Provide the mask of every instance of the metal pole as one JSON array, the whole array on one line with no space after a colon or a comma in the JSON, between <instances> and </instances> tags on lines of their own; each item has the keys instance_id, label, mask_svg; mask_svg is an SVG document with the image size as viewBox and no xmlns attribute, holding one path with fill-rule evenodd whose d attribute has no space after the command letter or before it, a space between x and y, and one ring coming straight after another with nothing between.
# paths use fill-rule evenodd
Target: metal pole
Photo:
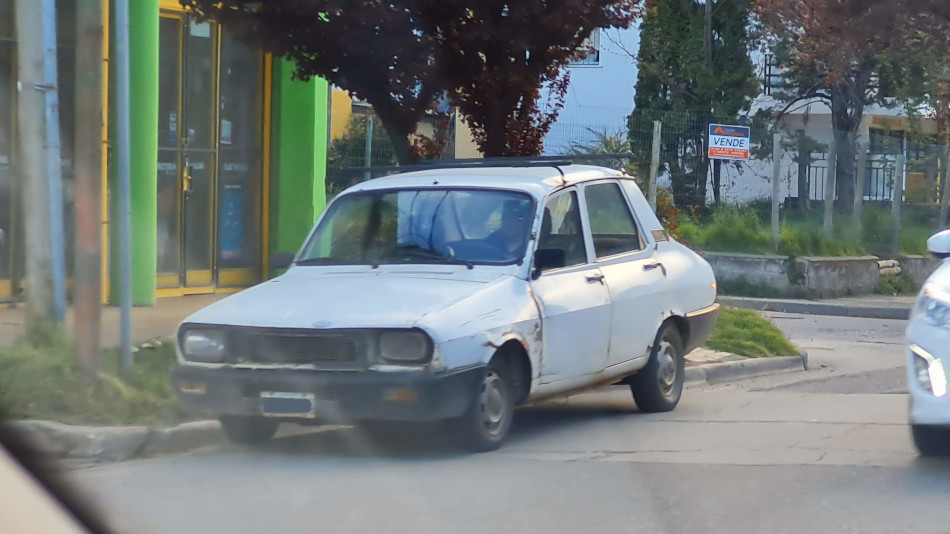
<instances>
[{"instance_id":1,"label":"metal pole","mask_svg":"<svg viewBox=\"0 0 950 534\"><path fill-rule=\"evenodd\" d=\"M900 253L900 231L901 205L903 201L903 197L904 189L903 184L904 178L905 156L902 154L897 157L892 200L892 251L895 257Z\"/></svg>"},{"instance_id":2,"label":"metal pole","mask_svg":"<svg viewBox=\"0 0 950 534\"><path fill-rule=\"evenodd\" d=\"M656 120L654 123L651 158L651 163L648 187L648 199L651 207L655 212L657 201L657 177L659 169L662 132L662 121Z\"/></svg>"},{"instance_id":3,"label":"metal pole","mask_svg":"<svg viewBox=\"0 0 950 534\"><path fill-rule=\"evenodd\" d=\"M62 325L65 321L66 309L65 254L61 146L59 126L59 107L57 69L56 0L42 0L42 32L44 59L43 64L45 83L44 99L46 139L45 151L47 179L49 183L49 197L50 231L54 314L55 322Z\"/></svg>"},{"instance_id":4,"label":"metal pole","mask_svg":"<svg viewBox=\"0 0 950 534\"><path fill-rule=\"evenodd\" d=\"M782 134L777 132L773 134L773 153L772 182L771 207L771 228L773 244L777 250L779 244L780 230L779 208L781 161L783 157L783 152L781 144Z\"/></svg>"},{"instance_id":5,"label":"metal pole","mask_svg":"<svg viewBox=\"0 0 950 534\"><path fill-rule=\"evenodd\" d=\"M836 178L837 154L836 139L833 131L828 156L827 172L825 181L824 202L824 213L823 228L825 236L829 239L833 237L833 214L836 189Z\"/></svg>"},{"instance_id":6,"label":"metal pole","mask_svg":"<svg viewBox=\"0 0 950 534\"><path fill-rule=\"evenodd\" d=\"M946 228L948 216L948 211L950 211L950 149L944 149L943 163L943 178L941 182L941 191L942 195L939 219L939 229L942 230Z\"/></svg>"},{"instance_id":7,"label":"metal pole","mask_svg":"<svg viewBox=\"0 0 950 534\"><path fill-rule=\"evenodd\" d=\"M75 237L76 243L74 257L74 356L78 365L88 377L95 378L99 368L101 313L101 253L102 169L104 146L100 135L76 135L75 140ZM103 107L102 96L104 64L103 43L103 11L102 0L78 0L76 4L76 117L75 124L101 131L103 123Z\"/></svg>"},{"instance_id":8,"label":"metal pole","mask_svg":"<svg viewBox=\"0 0 950 534\"><path fill-rule=\"evenodd\" d=\"M853 230L856 237L860 239L861 233L861 226L863 201L868 154L868 147L867 143L859 143L857 148L858 150L857 173L855 180L855 187L852 216L853 218Z\"/></svg>"},{"instance_id":9,"label":"metal pole","mask_svg":"<svg viewBox=\"0 0 950 534\"><path fill-rule=\"evenodd\" d=\"M369 169L372 165L372 152L374 129L374 122L372 116L368 116L367 121L366 134L364 150L364 166L366 169L364 172L364 180L368 180L371 179L371 173Z\"/></svg>"},{"instance_id":10,"label":"metal pole","mask_svg":"<svg viewBox=\"0 0 950 534\"><path fill-rule=\"evenodd\" d=\"M65 314L64 267L62 244L62 201L58 109L56 87L55 0L18 0L15 7L18 39L18 112L19 148L23 173L26 251L27 297L27 334L39 333L48 326L62 322Z\"/></svg>"},{"instance_id":11,"label":"metal pole","mask_svg":"<svg viewBox=\"0 0 950 534\"><path fill-rule=\"evenodd\" d=\"M115 4L115 17L116 39L115 46L117 62L117 86L116 90L117 106L118 189L119 279L121 368L124 373L130 371L132 364L131 326L132 284L131 246L131 178L129 85L130 81L129 48L129 0L117 0Z\"/></svg>"}]
</instances>

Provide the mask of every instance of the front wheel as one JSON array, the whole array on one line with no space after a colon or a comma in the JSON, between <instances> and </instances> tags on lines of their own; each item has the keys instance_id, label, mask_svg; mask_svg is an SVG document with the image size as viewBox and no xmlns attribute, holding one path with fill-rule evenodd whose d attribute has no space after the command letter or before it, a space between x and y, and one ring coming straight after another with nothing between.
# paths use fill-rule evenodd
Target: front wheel
<instances>
[{"instance_id":1,"label":"front wheel","mask_svg":"<svg viewBox=\"0 0 950 534\"><path fill-rule=\"evenodd\" d=\"M911 425L912 436L915 445L917 449L922 456L946 456L950 455L950 428L937 426L923 425Z\"/></svg>"},{"instance_id":2,"label":"front wheel","mask_svg":"<svg viewBox=\"0 0 950 534\"><path fill-rule=\"evenodd\" d=\"M472 401L465 414L454 422L455 429L466 447L475 452L486 452L498 449L509 432L514 414L514 406L513 389L504 367L491 364L476 386Z\"/></svg>"},{"instance_id":3,"label":"front wheel","mask_svg":"<svg viewBox=\"0 0 950 534\"><path fill-rule=\"evenodd\" d=\"M220 416L219 421L226 436L231 442L242 445L250 445L262 443L272 438L276 433L278 426L278 421L261 417L243 416Z\"/></svg>"},{"instance_id":4,"label":"front wheel","mask_svg":"<svg viewBox=\"0 0 950 534\"><path fill-rule=\"evenodd\" d=\"M630 384L634 399L640 411L649 413L666 412L673 410L679 402L682 392L685 374L685 360L683 340L678 328L673 323L666 323L661 328L656 337L647 365L632 378Z\"/></svg>"}]
</instances>

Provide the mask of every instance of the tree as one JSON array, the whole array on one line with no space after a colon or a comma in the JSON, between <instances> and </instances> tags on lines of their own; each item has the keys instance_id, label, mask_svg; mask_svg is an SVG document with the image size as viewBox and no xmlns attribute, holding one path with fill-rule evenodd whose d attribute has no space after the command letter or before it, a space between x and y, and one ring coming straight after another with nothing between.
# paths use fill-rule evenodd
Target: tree
<instances>
[{"instance_id":1,"label":"tree","mask_svg":"<svg viewBox=\"0 0 950 534\"><path fill-rule=\"evenodd\" d=\"M890 105L888 98L896 96L901 85L913 80L916 66L897 59L910 44L907 39L913 33L913 26L929 19L929 15L921 13L922 4L930 4L937 10L941 0L802 0L795 2L784 0L754 0L754 8L768 36L768 43L784 71L785 84L773 96L786 102L783 113L796 103L805 100L817 100L829 104L837 149L837 185L838 201L850 206L854 197L856 136L866 107L872 104Z\"/></svg>"},{"instance_id":2,"label":"tree","mask_svg":"<svg viewBox=\"0 0 950 534\"><path fill-rule=\"evenodd\" d=\"M429 108L434 98L443 88L436 71L436 54L439 43L430 33L423 31L417 2L405 0L399 1L365 0L354 2L343 0L267 0L180 0L182 5L203 19L214 19L243 38L278 56L292 59L296 66L295 77L305 80L318 75L372 105L391 139L397 159L402 164L411 163L411 136L416 130L416 125Z\"/></svg>"},{"instance_id":3,"label":"tree","mask_svg":"<svg viewBox=\"0 0 950 534\"><path fill-rule=\"evenodd\" d=\"M543 149L542 141L562 107L569 80L561 71L572 59L587 52L582 45L596 28L617 27L626 28L639 17L638 0L522 0L518 2L507 0L426 0L422 9L426 20L431 22L430 30L440 41L441 68L450 96L458 106L485 156L538 156ZM542 103L542 86L548 86L548 98Z\"/></svg>"},{"instance_id":4,"label":"tree","mask_svg":"<svg viewBox=\"0 0 950 534\"><path fill-rule=\"evenodd\" d=\"M554 97L566 91L566 79L559 73L595 28L613 25L627 26L636 18L637 0L523 0L516 2L497 0L267 0L179 0L201 18L211 18L276 55L294 60L297 78L322 77L371 104L388 131L400 164L413 161L412 138L417 124L436 96L446 93L461 110L486 155L497 156L538 154L543 137L563 104L555 98L545 107L538 101L543 84L554 85Z\"/></svg>"},{"instance_id":5,"label":"tree","mask_svg":"<svg viewBox=\"0 0 950 534\"><path fill-rule=\"evenodd\" d=\"M652 120L663 120L662 160L672 179L673 196L680 202L701 204L705 202L709 161L707 157L707 124L716 121L735 121L740 112L747 111L758 92L758 84L748 52L749 0L719 0L711 4L708 19L705 4L694 0L647 0L641 31L641 45L638 57L639 68L634 109L629 121L631 139L644 139L652 129ZM647 143L636 143L633 147L642 163L648 161ZM714 198L719 202L719 183L714 181Z\"/></svg>"}]
</instances>

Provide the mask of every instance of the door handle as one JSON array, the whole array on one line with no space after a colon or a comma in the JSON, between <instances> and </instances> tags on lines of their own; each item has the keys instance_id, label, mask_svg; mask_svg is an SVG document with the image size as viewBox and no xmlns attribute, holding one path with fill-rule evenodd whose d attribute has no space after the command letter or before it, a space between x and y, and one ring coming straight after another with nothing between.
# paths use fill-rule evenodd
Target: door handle
<instances>
[{"instance_id":1,"label":"door handle","mask_svg":"<svg viewBox=\"0 0 950 534\"><path fill-rule=\"evenodd\" d=\"M600 273L592 275L590 275L586 276L586 279L589 283L600 282L602 285L605 277L604 274Z\"/></svg>"},{"instance_id":2,"label":"door handle","mask_svg":"<svg viewBox=\"0 0 950 534\"><path fill-rule=\"evenodd\" d=\"M659 268L661 269L664 276L667 274L665 267L662 263L658 262L647 264L643 266L643 271L650 271Z\"/></svg>"}]
</instances>

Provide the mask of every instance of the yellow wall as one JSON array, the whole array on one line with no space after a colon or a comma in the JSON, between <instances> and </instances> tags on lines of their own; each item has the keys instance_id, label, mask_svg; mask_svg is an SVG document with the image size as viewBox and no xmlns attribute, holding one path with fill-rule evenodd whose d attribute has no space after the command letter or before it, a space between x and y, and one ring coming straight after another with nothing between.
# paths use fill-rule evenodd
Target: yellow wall
<instances>
[{"instance_id":1,"label":"yellow wall","mask_svg":"<svg viewBox=\"0 0 950 534\"><path fill-rule=\"evenodd\" d=\"M330 135L332 141L343 137L347 129L352 113L352 101L347 92L334 87L332 90L330 108L331 106Z\"/></svg>"}]
</instances>

